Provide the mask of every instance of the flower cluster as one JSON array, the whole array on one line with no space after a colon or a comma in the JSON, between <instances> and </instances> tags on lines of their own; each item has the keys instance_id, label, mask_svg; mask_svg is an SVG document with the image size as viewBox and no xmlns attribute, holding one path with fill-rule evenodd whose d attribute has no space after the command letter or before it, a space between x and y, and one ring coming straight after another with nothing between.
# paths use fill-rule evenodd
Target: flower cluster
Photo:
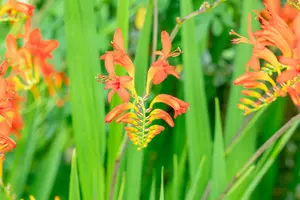
<instances>
[{"instance_id":1,"label":"flower cluster","mask_svg":"<svg viewBox=\"0 0 300 200\"><path fill-rule=\"evenodd\" d=\"M300 14L295 8L289 7L280 8L273 5L266 4L266 10L261 13L257 13L257 18L261 24L261 29L254 32L251 29L251 17L249 13L248 19L249 23L248 28L249 39L245 38L232 31L229 34L238 36L238 38L231 40L235 43L247 43L253 45L253 52L251 57L246 66L246 72L235 80L234 84L243 86L246 90L241 92L247 97L240 99L241 103L237 106L243 110L246 115L261 108L276 100L279 97L289 95L296 106L300 106L300 31L299 27L300 21ZM284 19L279 16L278 12L284 9L293 9L288 13L291 15L285 15Z\"/></svg>"},{"instance_id":2,"label":"flower cluster","mask_svg":"<svg viewBox=\"0 0 300 200\"><path fill-rule=\"evenodd\" d=\"M163 49L160 51L155 52L159 57L151 66L148 71L146 90L146 94L142 97L138 96L135 87L135 68L133 63L127 54L124 47L124 41L122 36L121 29L116 29L113 40L111 44L115 51L108 51L99 58L105 61L105 67L109 75L98 75L97 77L99 82L105 83L105 90L110 89L108 96L108 101L111 102L112 97L115 93L125 102L117 106L110 111L105 118L105 122L109 123L116 119L116 123L123 123L128 125L125 128L126 134L139 149L145 148L154 137L165 129L162 125L152 125L153 120L163 119L169 126L174 127L174 122L171 116L165 111L157 108L153 108L156 103L164 103L175 109L174 118L188 111L189 104L177 98L167 94L158 94L152 101L147 109L146 105L152 84L159 84L166 79L167 75L172 75L179 79L179 75L175 70L174 66L171 66L168 61L168 57L175 57L181 54L181 51L178 47L175 51L171 52L172 45L169 35L166 31L162 31L161 38ZM128 75L126 76L118 76L115 71L116 64L122 67L127 71Z\"/></svg>"},{"instance_id":3,"label":"flower cluster","mask_svg":"<svg viewBox=\"0 0 300 200\"><path fill-rule=\"evenodd\" d=\"M12 0L8 0L0 9L0 18L2 22L7 21L14 25L22 25L22 30L17 33L13 31L6 36L6 51L3 59L0 65L0 156L16 147L15 142L8 137L12 133L18 134L23 125L22 119L19 111L22 98L18 96L17 90L31 90L36 98L39 96L38 92L35 86L40 80L40 74L42 75L49 89L49 93L53 93L55 85L60 84L54 82L53 77L60 76L60 73L55 71L52 65L48 64L48 59L52 59L52 53L59 45L57 41L53 40L43 40L39 28L32 29L31 24L31 20L33 15L34 7L30 5Z\"/></svg>"}]
</instances>

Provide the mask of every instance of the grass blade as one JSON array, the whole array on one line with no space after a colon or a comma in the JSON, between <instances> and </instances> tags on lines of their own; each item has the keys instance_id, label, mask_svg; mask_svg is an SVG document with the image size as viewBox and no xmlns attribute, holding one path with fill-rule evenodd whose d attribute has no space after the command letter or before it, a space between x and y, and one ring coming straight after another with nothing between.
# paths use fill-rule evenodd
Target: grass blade
<instances>
[{"instance_id":1,"label":"grass blade","mask_svg":"<svg viewBox=\"0 0 300 200\"><path fill-rule=\"evenodd\" d=\"M150 198L148 199L152 200L156 200L156 178L155 171L154 171L152 179L151 189L150 194Z\"/></svg>"},{"instance_id":2,"label":"grass blade","mask_svg":"<svg viewBox=\"0 0 300 200\"><path fill-rule=\"evenodd\" d=\"M194 180L193 180L190 188L187 193L186 199L189 200L198 199L196 198L197 194L197 193L199 186L198 184L200 180L204 174L203 175L204 171L204 166L206 159L207 158L203 157L202 158L198 167L197 172L195 175L195 176Z\"/></svg>"},{"instance_id":3,"label":"grass blade","mask_svg":"<svg viewBox=\"0 0 300 200\"><path fill-rule=\"evenodd\" d=\"M298 121L285 133L274 148L271 154L263 165L259 170L258 168L258 173L256 174L254 178L248 186L245 191L241 199L241 200L245 200L250 199L250 197L252 193L260 182L265 174L266 174L268 170L272 165L275 161L277 157L281 151L290 139L293 134L298 126L300 122Z\"/></svg>"},{"instance_id":4,"label":"grass blade","mask_svg":"<svg viewBox=\"0 0 300 200\"><path fill-rule=\"evenodd\" d=\"M200 52L196 42L196 28L194 19L187 20L181 29L182 43L182 47L184 51L189 52L183 54L183 61L185 77L184 84L185 100L190 103L191 108L186 114L186 131L188 147L190 174L193 183L196 178L195 174L197 173L200 162L203 156L207 158L204 168L204 172L201 181L198 185L197 192L200 196L209 178L210 171L211 155L212 144L211 139L209 121L208 114L202 69L199 56L203 52ZM193 5L191 0L180 0L180 10L181 16L185 16L193 11ZM199 145L199 141L201 141L201 145Z\"/></svg>"},{"instance_id":5,"label":"grass blade","mask_svg":"<svg viewBox=\"0 0 300 200\"><path fill-rule=\"evenodd\" d=\"M72 161L71 170L70 183L69 196L69 200L80 200L80 190L79 179L78 175L77 164L76 152L77 151L73 150Z\"/></svg>"},{"instance_id":6,"label":"grass blade","mask_svg":"<svg viewBox=\"0 0 300 200\"><path fill-rule=\"evenodd\" d=\"M63 149L67 141L68 137L66 130L65 130L57 132L58 133L56 137L52 143L50 148L46 155L43 156L43 160L41 164L39 172L38 171L37 177L32 187L33 187L33 192L32 193L36 199L42 200L46 200L51 198L50 197L51 192L61 160L61 156L63 152ZM62 130L61 127L57 130Z\"/></svg>"},{"instance_id":7,"label":"grass blade","mask_svg":"<svg viewBox=\"0 0 300 200\"><path fill-rule=\"evenodd\" d=\"M160 195L160 200L164 200L164 167L162 167L161 172L161 180Z\"/></svg>"},{"instance_id":8,"label":"grass blade","mask_svg":"<svg viewBox=\"0 0 300 200\"><path fill-rule=\"evenodd\" d=\"M104 184L104 178L97 180L99 188L94 192L94 174L100 175L102 166L104 161L104 154L106 138L104 128L104 106L102 102L103 96L103 88L100 84L96 82L94 78L100 71L98 49L96 41L96 25L94 13L94 1L87 1L83 2L78 0L65 0L65 26L67 49L67 63L70 73L70 92L72 115L72 121L74 130L75 142L78 159L79 178L81 187L82 195L84 199L92 199L96 196L97 200L106 191L100 191Z\"/></svg>"},{"instance_id":9,"label":"grass blade","mask_svg":"<svg viewBox=\"0 0 300 200\"><path fill-rule=\"evenodd\" d=\"M218 99L216 99L215 108L215 135L213 152L213 156L212 177L212 184L211 195L211 199L217 199L217 198L222 192L226 187L227 182L226 169L226 163L224 151L224 144L222 128L220 112L220 108Z\"/></svg>"}]
</instances>

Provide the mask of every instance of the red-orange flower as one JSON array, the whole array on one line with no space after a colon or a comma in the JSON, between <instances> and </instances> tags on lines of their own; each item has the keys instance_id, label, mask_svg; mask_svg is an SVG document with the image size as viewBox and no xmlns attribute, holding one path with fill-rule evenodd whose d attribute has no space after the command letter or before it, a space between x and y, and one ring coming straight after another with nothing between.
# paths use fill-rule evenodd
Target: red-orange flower
<instances>
[{"instance_id":1,"label":"red-orange flower","mask_svg":"<svg viewBox=\"0 0 300 200\"><path fill-rule=\"evenodd\" d=\"M134 90L132 83L133 78L129 76L117 76L115 73L115 69L112 55L108 54L105 58L105 67L109 74L108 76L100 75L97 76L100 80L101 81L105 83L105 90L110 89L112 89L111 90L108 95L108 100L110 104L112 97L114 93L117 93L120 98L125 102L129 102L130 98L130 93L126 90L128 89L132 91Z\"/></svg>"},{"instance_id":2,"label":"red-orange flower","mask_svg":"<svg viewBox=\"0 0 300 200\"><path fill-rule=\"evenodd\" d=\"M161 34L162 49L163 50L154 52L161 57L160 58L152 64L148 72L147 79L146 93L148 96L150 88L151 81L154 85L159 84L166 79L168 75L172 75L179 79L180 78L178 74L175 70L175 67L170 65L168 61L166 60L170 57L175 57L181 54L183 52L178 48L172 52L171 51L172 46L171 39L169 35L166 31L162 31Z\"/></svg>"},{"instance_id":3,"label":"red-orange flower","mask_svg":"<svg viewBox=\"0 0 300 200\"><path fill-rule=\"evenodd\" d=\"M174 122L170 115L166 112L163 110L159 109L155 109L152 111L151 112L149 116L149 121L151 122L158 119L162 119L170 125L168 126L174 127Z\"/></svg>"},{"instance_id":4,"label":"red-orange flower","mask_svg":"<svg viewBox=\"0 0 300 200\"><path fill-rule=\"evenodd\" d=\"M116 50L114 51L108 51L103 55L99 58L102 60L105 60L107 56L107 55L111 55L113 58L114 64L120 65L120 66L125 68L130 76L133 78L134 78L135 70L134 65L131 60L129 56L127 54L125 49L124 42L121 30L119 28L115 31L113 40L111 43L112 47Z\"/></svg>"},{"instance_id":5,"label":"red-orange flower","mask_svg":"<svg viewBox=\"0 0 300 200\"><path fill-rule=\"evenodd\" d=\"M287 18L281 18L279 13L277 13L280 7L279 2L275 2L266 1L267 5L266 6L267 8L263 16L257 14L261 24L261 30L255 31L254 33L249 29L249 40L240 36L234 32L230 32L241 37L233 40L235 43L242 42L249 43L254 45L253 54L248 63L254 71L249 72L246 65L246 73L237 78L233 83L237 85L241 85L245 88L250 89L258 89L262 91L244 90L242 93L248 97L246 98L241 98L241 104L237 106L244 110L246 114L257 110L271 102L276 100L280 96L284 96L288 93L296 106L300 106L300 48L300 29L294 24L292 29L287 24L288 20ZM267 48L269 47L274 47L281 51L279 57L273 52L274 48ZM257 57L265 61L263 67L261 67ZM293 22L297 21L300 22L299 14ZM249 27L251 22L249 18Z\"/></svg>"},{"instance_id":6,"label":"red-orange flower","mask_svg":"<svg viewBox=\"0 0 300 200\"><path fill-rule=\"evenodd\" d=\"M114 119L124 112L125 111L131 109L133 109L138 112L138 109L134 104L130 103L125 103L121 104L117 106L108 113L105 118L105 122L109 123Z\"/></svg>"},{"instance_id":7,"label":"red-orange flower","mask_svg":"<svg viewBox=\"0 0 300 200\"><path fill-rule=\"evenodd\" d=\"M18 12L25 14L25 16L30 17L32 17L34 9L34 7L30 5L21 2L17 2L14 0L8 0L1 8L0 12L0 16L2 16L6 13L14 17Z\"/></svg>"},{"instance_id":8,"label":"red-orange flower","mask_svg":"<svg viewBox=\"0 0 300 200\"><path fill-rule=\"evenodd\" d=\"M0 133L0 153L1 155L10 151L16 147L16 143L11 139L7 136L4 135Z\"/></svg>"},{"instance_id":9,"label":"red-orange flower","mask_svg":"<svg viewBox=\"0 0 300 200\"><path fill-rule=\"evenodd\" d=\"M265 6L271 8L275 12L289 25L291 25L296 17L299 15L299 11L291 5L289 4L285 4L284 7L281 7L281 3L280 0L264 0L264 3L267 5ZM263 17L268 20L268 19L272 18L271 17L270 13L266 10L265 10L261 12Z\"/></svg>"},{"instance_id":10,"label":"red-orange flower","mask_svg":"<svg viewBox=\"0 0 300 200\"><path fill-rule=\"evenodd\" d=\"M175 118L179 115L183 114L184 113L189 109L189 105L188 103L181 100L173 96L165 94L159 94L153 99L150 105L150 108L152 108L155 103L161 102L166 104L170 106L174 109L175 113L174 114L174 118Z\"/></svg>"}]
</instances>

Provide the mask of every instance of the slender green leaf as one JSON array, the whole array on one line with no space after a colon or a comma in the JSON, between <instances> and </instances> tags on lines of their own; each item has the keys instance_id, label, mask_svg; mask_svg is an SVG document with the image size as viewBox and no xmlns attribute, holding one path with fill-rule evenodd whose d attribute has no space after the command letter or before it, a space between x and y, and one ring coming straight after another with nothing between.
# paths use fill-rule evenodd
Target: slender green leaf
<instances>
[{"instance_id":1,"label":"slender green leaf","mask_svg":"<svg viewBox=\"0 0 300 200\"><path fill-rule=\"evenodd\" d=\"M220 112L220 108L218 99L216 99L215 108L215 136L214 141L213 156L212 177L211 199L217 199L217 198L222 192L226 187L227 183L226 168L226 163L224 151L224 143L223 136L221 119Z\"/></svg>"},{"instance_id":2,"label":"slender green leaf","mask_svg":"<svg viewBox=\"0 0 300 200\"><path fill-rule=\"evenodd\" d=\"M210 129L206 99L204 84L203 74L199 55L204 52L200 52L197 43L196 28L194 19L190 19L184 23L181 30L182 42L182 48L186 53L183 54L184 75L185 73L184 86L185 100L190 103L191 108L186 114L186 130L188 147L190 174L193 183L196 178L195 174L197 173L200 162L203 156L207 158L204 168L204 172L201 181L197 187L197 191L198 195L201 195L208 180L210 172L211 154L212 144L211 140ZM180 12L182 17L192 12L193 10L193 5L191 0L180 0ZM201 140L201 145L198 144Z\"/></svg>"},{"instance_id":3,"label":"slender green leaf","mask_svg":"<svg viewBox=\"0 0 300 200\"><path fill-rule=\"evenodd\" d=\"M122 200L123 198L125 185L126 177L126 173L123 173L121 185L119 193L118 200Z\"/></svg>"},{"instance_id":4,"label":"slender green leaf","mask_svg":"<svg viewBox=\"0 0 300 200\"><path fill-rule=\"evenodd\" d=\"M191 186L187 193L187 195L185 199L189 200L198 199L196 198L199 186L198 184L201 179L202 178L204 174L203 175L204 171L204 166L206 159L207 158L203 157L202 158L198 167L197 171L195 175L195 179L192 181Z\"/></svg>"},{"instance_id":5,"label":"slender green leaf","mask_svg":"<svg viewBox=\"0 0 300 200\"><path fill-rule=\"evenodd\" d=\"M161 172L161 180L160 195L160 200L164 200L164 167L162 167Z\"/></svg>"},{"instance_id":6,"label":"slender green leaf","mask_svg":"<svg viewBox=\"0 0 300 200\"><path fill-rule=\"evenodd\" d=\"M104 184L104 178L100 179L96 179L99 183L95 183L95 175L100 175L103 166L105 145L106 139L104 128L104 113L103 94L103 87L95 81L94 77L100 72L98 49L96 39L96 22L94 14L94 1L87 1L83 2L78 0L65 0L65 26L67 49L67 64L69 69L70 81L70 92L72 115L72 120L74 131L75 142L78 160L79 178L83 199L99 199L106 192L101 190ZM94 188L95 184L100 188Z\"/></svg>"},{"instance_id":7,"label":"slender green leaf","mask_svg":"<svg viewBox=\"0 0 300 200\"><path fill-rule=\"evenodd\" d=\"M227 158L227 166L231 166L227 168L227 176L230 181L239 169L254 152L256 147L256 126L251 126L247 132L242 134L244 135L242 139L238 141L234 148L230 153ZM242 87L234 86L232 82L232 84L229 97L225 122L225 144L228 145L240 127L242 127L244 120L242 111L237 108L237 105L242 95L241 93ZM236 52L234 64L233 80L245 72L245 67L247 62L250 58L252 53L251 45L244 44L240 44L236 46ZM260 0L254 0L250 1L241 1L242 7L241 16L239 34L244 36L248 36L248 13L252 11L253 8L258 8ZM240 187L231 194L233 195L227 198L231 199L238 199L245 188L243 188L247 183L248 179L244 178L246 179ZM258 29L258 22L253 20L252 26L253 30Z\"/></svg>"},{"instance_id":8,"label":"slender green leaf","mask_svg":"<svg viewBox=\"0 0 300 200\"><path fill-rule=\"evenodd\" d=\"M275 161L277 157L287 143L288 142L298 126L300 122L298 121L285 133L276 145L273 150L271 154L257 172L257 173L254 178L248 186L245 191L241 199L241 200L245 200L250 199L250 197L252 193L269 169Z\"/></svg>"},{"instance_id":9,"label":"slender green leaf","mask_svg":"<svg viewBox=\"0 0 300 200\"><path fill-rule=\"evenodd\" d=\"M150 198L148 199L152 200L156 200L156 178L155 171L153 174L151 188L150 194Z\"/></svg>"},{"instance_id":10,"label":"slender green leaf","mask_svg":"<svg viewBox=\"0 0 300 200\"><path fill-rule=\"evenodd\" d=\"M62 129L60 125L58 130L64 130L58 132L56 137L52 143L50 148L48 152L44 156L40 167L38 168L40 169L37 175L37 177L32 187L33 194L36 199L45 200L51 199L50 198L51 191L56 177L56 176L59 166L61 162L61 154L63 153L63 149L66 143L68 136L67 131Z\"/></svg>"},{"instance_id":11,"label":"slender green leaf","mask_svg":"<svg viewBox=\"0 0 300 200\"><path fill-rule=\"evenodd\" d=\"M73 150L72 161L71 172L70 181L69 196L69 200L80 200L80 190L79 179L78 175L77 164L76 152L77 151Z\"/></svg>"}]
</instances>

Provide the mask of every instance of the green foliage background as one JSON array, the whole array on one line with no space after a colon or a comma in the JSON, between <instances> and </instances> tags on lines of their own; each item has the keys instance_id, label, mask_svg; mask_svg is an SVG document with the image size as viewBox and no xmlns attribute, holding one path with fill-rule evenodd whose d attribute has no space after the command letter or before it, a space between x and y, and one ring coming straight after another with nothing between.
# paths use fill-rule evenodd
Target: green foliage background
<instances>
[{"instance_id":1,"label":"green foliage background","mask_svg":"<svg viewBox=\"0 0 300 200\"><path fill-rule=\"evenodd\" d=\"M31 193L38 200L54 199L57 194L62 199L79 200L108 199L115 160L124 136L123 126L115 123L108 125L104 124L104 117L110 108L120 103L120 99L114 97L112 105L107 105L107 93L94 77L99 73L106 71L98 56L111 49L110 44L114 31L117 27L121 28L129 54L133 58L137 74L137 92L142 95L146 72L150 64L153 27L153 2L148 0L35 0L36 11L33 21L33 25L40 28L44 38L55 39L60 42L59 48L55 51L53 64L57 70L65 71L70 78L70 101L62 108L57 108L54 99L48 97L43 84L39 85L43 97L37 101L28 93L26 106L22 111L26 123L15 151L8 154L5 163L4 182L10 186L17 199L27 199ZM232 28L247 37L247 16L249 11L262 9L262 2L258 0L228 0L211 11L195 17L184 23L174 40L173 47L179 47L185 51L181 56L171 60L172 65L182 64L181 81L169 76L163 84L154 87L150 98L159 93L171 94L181 98L190 103L190 110L184 115L177 118L174 129L168 128L154 139L145 150L138 152L135 146L130 143L121 164L115 192L115 199L135 200L142 199L201 199L208 187L210 191L208 199L216 200L232 178L254 152L289 119L298 112L289 99L280 99L261 112L257 112L245 127L245 121L249 121L236 106L241 96L241 87L233 87L232 80L244 72L246 63L251 54L251 45L231 45L229 32ZM279 199L300 199L300 147L300 132L295 123L280 140L263 154L261 158L248 169L249 172L226 198L231 200L248 199L258 200ZM199 8L202 0L158 0L158 30L171 32L176 24L175 18L184 16ZM138 30L135 25L136 12L141 8L145 8L147 12L142 30ZM244 127L241 139L228 151L228 147L240 127ZM161 49L160 37L157 49ZM258 28L257 22L253 27Z\"/></svg>"}]
</instances>

